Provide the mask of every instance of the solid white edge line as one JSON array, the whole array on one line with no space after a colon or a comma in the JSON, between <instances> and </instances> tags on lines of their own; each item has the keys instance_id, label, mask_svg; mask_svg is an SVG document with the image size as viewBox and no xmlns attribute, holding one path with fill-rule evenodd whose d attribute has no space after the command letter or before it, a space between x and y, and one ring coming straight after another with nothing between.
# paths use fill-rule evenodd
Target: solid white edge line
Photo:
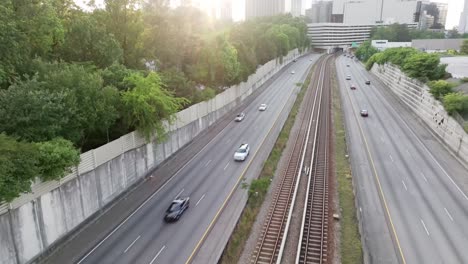
<instances>
[{"instance_id":1,"label":"solid white edge line","mask_svg":"<svg viewBox=\"0 0 468 264\"><path fill-rule=\"evenodd\" d=\"M203 198L204 200L204 198L206 194L203 194L202 196L197 202L195 206L196 206L200 203Z\"/></svg>"},{"instance_id":2,"label":"solid white edge line","mask_svg":"<svg viewBox=\"0 0 468 264\"><path fill-rule=\"evenodd\" d=\"M453 219L451 215L445 207L444 208L444 209L446 213L450 219L452 222L453 220Z\"/></svg>"},{"instance_id":3,"label":"solid white edge line","mask_svg":"<svg viewBox=\"0 0 468 264\"><path fill-rule=\"evenodd\" d=\"M216 135L198 152L178 170L157 190L149 197L123 221L95 246L83 257L76 264L80 264L90 255L98 248L111 236L117 231L134 215L166 186L167 185L186 167L216 139L216 138L220 136L227 127L226 125L217 135Z\"/></svg>"},{"instance_id":4,"label":"solid white edge line","mask_svg":"<svg viewBox=\"0 0 468 264\"><path fill-rule=\"evenodd\" d=\"M468 201L468 197L455 182L451 177L446 171L432 154L426 146L416 134L409 126L405 120L399 115L395 115L406 127L416 139L427 153L428 153L430 157L451 182L467 201ZM390 109L395 113L397 113L397 111L390 105L392 104L388 104ZM429 128L429 131L434 138L435 138L434 134ZM377 88L378 93L382 95L382 93ZM439 144L443 145L443 142ZM382 82L380 79L378 80ZM422 118L417 117L420 119Z\"/></svg>"},{"instance_id":5,"label":"solid white edge line","mask_svg":"<svg viewBox=\"0 0 468 264\"><path fill-rule=\"evenodd\" d=\"M141 236L140 234L125 250L124 251L125 254L136 242Z\"/></svg>"},{"instance_id":6,"label":"solid white edge line","mask_svg":"<svg viewBox=\"0 0 468 264\"><path fill-rule=\"evenodd\" d=\"M156 259L162 252L165 248L167 246L164 245L155 256L151 261L149 264L153 264L153 263Z\"/></svg>"},{"instance_id":7,"label":"solid white edge line","mask_svg":"<svg viewBox=\"0 0 468 264\"><path fill-rule=\"evenodd\" d=\"M428 236L430 235L428 230L423 220L421 218L420 220Z\"/></svg>"}]
</instances>

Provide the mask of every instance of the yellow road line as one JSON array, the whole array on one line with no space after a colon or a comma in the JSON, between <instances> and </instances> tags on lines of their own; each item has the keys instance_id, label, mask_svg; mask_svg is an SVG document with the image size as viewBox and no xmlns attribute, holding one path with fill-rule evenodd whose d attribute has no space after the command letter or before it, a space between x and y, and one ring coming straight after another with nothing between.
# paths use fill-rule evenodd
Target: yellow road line
<instances>
[{"instance_id":1,"label":"yellow road line","mask_svg":"<svg viewBox=\"0 0 468 264\"><path fill-rule=\"evenodd\" d=\"M212 227L217 220L220 214L224 209L228 201L229 201L240 182L256 156L261 147L267 138L270 134L272 130L276 125L278 121L280 116L285 108L286 108L287 104L286 103L276 117L276 120L270 128L268 132L262 140L258 148L250 159L246 167L242 172L237 180L236 184L234 185L229 194L218 211L206 230L205 231L202 237L198 242L194 249L185 263L188 264L193 260L193 258L206 238ZM294 93L290 93L288 100L290 99L293 94Z\"/></svg>"},{"instance_id":2,"label":"yellow road line","mask_svg":"<svg viewBox=\"0 0 468 264\"><path fill-rule=\"evenodd\" d=\"M395 227L393 223L389 208L388 207L384 193L381 185L379 176L377 172L373 158L368 144L367 139L363 131L361 124L360 119L357 115L357 113L355 107L352 102L351 97L348 90L345 88L347 92L346 93L348 96L351 106L354 109L353 113L357 121L358 126L360 130L360 133L364 141L366 148L367 153L371 163L374 174L375 179L377 180L379 191L382 197L384 204L385 209L389 219L390 223L399 251L403 264L406 264L406 262L396 231Z\"/></svg>"}]
</instances>

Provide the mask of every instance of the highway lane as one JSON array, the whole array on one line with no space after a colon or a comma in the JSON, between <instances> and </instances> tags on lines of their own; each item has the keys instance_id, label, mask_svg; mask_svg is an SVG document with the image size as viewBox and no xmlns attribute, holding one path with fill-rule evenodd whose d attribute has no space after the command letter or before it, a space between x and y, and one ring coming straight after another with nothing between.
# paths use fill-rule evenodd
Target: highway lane
<instances>
[{"instance_id":1,"label":"highway lane","mask_svg":"<svg viewBox=\"0 0 468 264\"><path fill-rule=\"evenodd\" d=\"M438 159L444 160L451 157L449 153L443 150L438 153L429 153L419 137L410 128L417 125L414 119L410 122L404 120L401 116L407 109L388 101L388 94L382 93L380 89L385 89L381 83L374 79L363 69L361 65L341 56L337 68L342 81L347 73L353 77L351 81L342 82L347 84L342 86L346 103L347 117L349 123L356 122L361 125L363 136L367 142L385 198L391 217L387 230L391 233L395 230L397 239L395 251L399 254L400 248L406 263L468 263L468 255L465 251L468 240L468 200L465 193L461 192L458 186L452 182L451 175L468 175L467 171L459 164L453 163L449 168L439 164ZM358 191L366 192L370 186L360 189L373 176L368 174L361 175L355 174L360 180ZM367 108L369 112L369 118L363 119L356 115L361 108ZM349 83L355 83L359 87L354 92L349 89ZM365 80L372 78L371 86L364 85ZM389 250L380 249L376 252L385 252L389 254ZM352 67L345 67L346 63L350 63ZM375 245L370 245L370 253ZM350 145L357 144L351 140ZM369 237L369 242L372 243L373 239ZM410 116L405 114L406 119ZM378 235L374 234L376 240ZM389 242L388 238L384 241Z\"/></svg>"},{"instance_id":2,"label":"highway lane","mask_svg":"<svg viewBox=\"0 0 468 264\"><path fill-rule=\"evenodd\" d=\"M260 142L267 134L277 116L285 114L280 111L291 94L296 91L295 85L305 73L311 63L310 58L316 59L317 55L304 57L294 63L269 87L244 110L246 117L241 123L232 122L222 131L198 154L150 199L110 236L91 251L80 263L184 263L198 242L240 176L246 168L253 155L260 147ZM163 220L164 212L173 198L180 196L191 196L191 206L178 223L166 224ZM233 157L234 152L240 144L245 142L251 145L251 154L245 162L234 162ZM258 106L262 103L268 104L268 109L264 112L258 112ZM296 74L290 74L291 70L295 70Z\"/></svg>"}]
</instances>

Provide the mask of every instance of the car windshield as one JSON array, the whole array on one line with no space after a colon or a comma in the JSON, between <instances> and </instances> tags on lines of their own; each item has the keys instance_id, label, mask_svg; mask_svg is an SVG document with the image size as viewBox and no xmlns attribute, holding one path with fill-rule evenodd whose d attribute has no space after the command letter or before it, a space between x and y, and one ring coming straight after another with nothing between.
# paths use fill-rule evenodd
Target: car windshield
<instances>
[{"instance_id":1,"label":"car windshield","mask_svg":"<svg viewBox=\"0 0 468 264\"><path fill-rule=\"evenodd\" d=\"M181 205L181 203L175 202L173 202L168 209L167 212L171 212L178 211L180 209Z\"/></svg>"},{"instance_id":2,"label":"car windshield","mask_svg":"<svg viewBox=\"0 0 468 264\"><path fill-rule=\"evenodd\" d=\"M237 117L241 117L242 115L243 114L238 114Z\"/></svg>"},{"instance_id":3,"label":"car windshield","mask_svg":"<svg viewBox=\"0 0 468 264\"><path fill-rule=\"evenodd\" d=\"M246 151L246 149L242 148L240 149L239 150L238 148L237 153L245 153Z\"/></svg>"}]
</instances>

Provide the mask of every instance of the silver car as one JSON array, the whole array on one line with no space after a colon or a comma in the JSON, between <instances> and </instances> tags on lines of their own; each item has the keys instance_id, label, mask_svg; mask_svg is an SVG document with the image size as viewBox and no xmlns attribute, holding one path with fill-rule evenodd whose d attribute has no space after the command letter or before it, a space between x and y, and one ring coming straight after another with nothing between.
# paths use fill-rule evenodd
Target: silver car
<instances>
[{"instance_id":1,"label":"silver car","mask_svg":"<svg viewBox=\"0 0 468 264\"><path fill-rule=\"evenodd\" d=\"M249 145L244 143L245 144L241 144L237 151L235 152L234 156L234 160L237 161L245 161L245 160L249 154L250 150L250 149Z\"/></svg>"},{"instance_id":2,"label":"silver car","mask_svg":"<svg viewBox=\"0 0 468 264\"><path fill-rule=\"evenodd\" d=\"M235 121L238 122L242 121L245 117L245 113L241 112L243 113L240 113L236 116Z\"/></svg>"}]
</instances>

